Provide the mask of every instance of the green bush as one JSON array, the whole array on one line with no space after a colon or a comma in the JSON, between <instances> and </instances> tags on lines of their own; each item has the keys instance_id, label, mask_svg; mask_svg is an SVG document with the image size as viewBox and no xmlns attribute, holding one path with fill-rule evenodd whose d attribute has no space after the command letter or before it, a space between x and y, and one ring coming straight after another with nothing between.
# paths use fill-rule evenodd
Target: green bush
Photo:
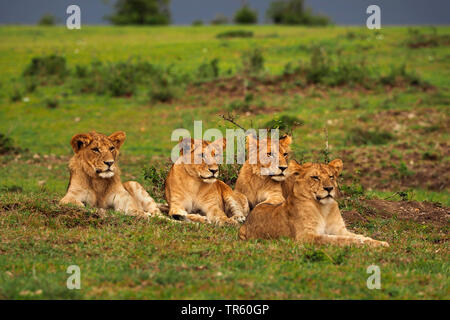
<instances>
[{"instance_id":1,"label":"green bush","mask_svg":"<svg viewBox=\"0 0 450 320\"><path fill-rule=\"evenodd\" d=\"M407 46L414 49L418 48L427 47L436 47L442 45L446 45L450 44L450 35L447 34L443 35L437 35L437 28L431 27L431 33L427 34L421 32L419 29L411 28L408 29L408 37L406 41Z\"/></svg>"},{"instance_id":2,"label":"green bush","mask_svg":"<svg viewBox=\"0 0 450 320\"><path fill-rule=\"evenodd\" d=\"M149 192L152 197L157 201L161 201L165 198L164 194L165 190L165 181L167 176L170 169L170 164L161 165L158 166L152 165L143 169L143 173L144 179L150 183L150 188Z\"/></svg>"},{"instance_id":3,"label":"green bush","mask_svg":"<svg viewBox=\"0 0 450 320\"><path fill-rule=\"evenodd\" d=\"M118 0L115 4L115 14L106 17L109 21L116 25L165 25L169 24L171 19L169 10L170 0Z\"/></svg>"},{"instance_id":4,"label":"green bush","mask_svg":"<svg viewBox=\"0 0 450 320\"><path fill-rule=\"evenodd\" d=\"M304 4L304 0L279 0L271 2L271 3L266 13L267 17L275 24L298 25L325 25L329 24L329 18L319 15L314 15L310 9L305 9Z\"/></svg>"},{"instance_id":5,"label":"green bush","mask_svg":"<svg viewBox=\"0 0 450 320\"><path fill-rule=\"evenodd\" d=\"M51 26L56 25L56 24L58 20L54 15L50 14L47 13L42 16L38 22L38 25L43 26Z\"/></svg>"},{"instance_id":6,"label":"green bush","mask_svg":"<svg viewBox=\"0 0 450 320\"><path fill-rule=\"evenodd\" d=\"M218 64L219 64L219 59L215 58L208 62L206 62L200 65L197 71L197 75L196 75L198 79L213 79L218 77L220 72Z\"/></svg>"},{"instance_id":7,"label":"green bush","mask_svg":"<svg viewBox=\"0 0 450 320\"><path fill-rule=\"evenodd\" d=\"M261 49L257 48L243 54L242 58L243 68L244 73L249 74L255 74L259 73L264 70L264 66L265 60Z\"/></svg>"},{"instance_id":8,"label":"green bush","mask_svg":"<svg viewBox=\"0 0 450 320\"><path fill-rule=\"evenodd\" d=\"M203 26L204 24L202 20L195 20L192 22L192 26Z\"/></svg>"},{"instance_id":9,"label":"green bush","mask_svg":"<svg viewBox=\"0 0 450 320\"><path fill-rule=\"evenodd\" d=\"M257 11L252 10L251 8L245 5L235 13L234 20L235 24L256 24L258 21L258 15Z\"/></svg>"},{"instance_id":10,"label":"green bush","mask_svg":"<svg viewBox=\"0 0 450 320\"><path fill-rule=\"evenodd\" d=\"M371 131L360 128L354 128L349 131L347 136L346 141L348 145L354 145L358 146L363 145L382 145L388 143L396 138L390 133L385 131L381 131L375 130Z\"/></svg>"},{"instance_id":11,"label":"green bush","mask_svg":"<svg viewBox=\"0 0 450 320\"><path fill-rule=\"evenodd\" d=\"M36 57L32 58L31 62L25 69L23 73L24 77L34 77L40 80L41 84L54 83L59 83L63 82L68 73L68 70L66 64L66 60L64 57L55 55L50 55L48 56Z\"/></svg>"},{"instance_id":12,"label":"green bush","mask_svg":"<svg viewBox=\"0 0 450 320\"><path fill-rule=\"evenodd\" d=\"M252 31L240 30L231 30L229 31L228 31L217 34L216 38L249 38L254 36L254 34Z\"/></svg>"},{"instance_id":13,"label":"green bush","mask_svg":"<svg viewBox=\"0 0 450 320\"><path fill-rule=\"evenodd\" d=\"M0 134L0 154L2 155L10 153L15 153L19 151L19 149L14 146L12 139L1 133Z\"/></svg>"},{"instance_id":14,"label":"green bush","mask_svg":"<svg viewBox=\"0 0 450 320\"><path fill-rule=\"evenodd\" d=\"M296 127L304 125L304 121L293 116L285 115L280 116L282 117L275 117L271 120L267 122L264 124L264 128L271 129L277 129L285 131L287 130L287 131L291 130Z\"/></svg>"},{"instance_id":15,"label":"green bush","mask_svg":"<svg viewBox=\"0 0 450 320\"><path fill-rule=\"evenodd\" d=\"M219 25L228 24L229 22L229 20L225 15L221 14L217 14L213 20L211 20L211 24L214 25Z\"/></svg>"}]
</instances>

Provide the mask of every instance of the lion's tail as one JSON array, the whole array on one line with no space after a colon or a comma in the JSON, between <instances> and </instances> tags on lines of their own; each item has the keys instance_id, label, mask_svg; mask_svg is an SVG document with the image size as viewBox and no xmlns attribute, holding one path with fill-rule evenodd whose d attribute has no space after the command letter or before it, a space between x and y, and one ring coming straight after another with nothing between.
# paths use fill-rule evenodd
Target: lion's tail
<instances>
[{"instance_id":1,"label":"lion's tail","mask_svg":"<svg viewBox=\"0 0 450 320\"><path fill-rule=\"evenodd\" d=\"M247 240L247 227L246 225L242 225L239 230L239 238L242 240Z\"/></svg>"}]
</instances>

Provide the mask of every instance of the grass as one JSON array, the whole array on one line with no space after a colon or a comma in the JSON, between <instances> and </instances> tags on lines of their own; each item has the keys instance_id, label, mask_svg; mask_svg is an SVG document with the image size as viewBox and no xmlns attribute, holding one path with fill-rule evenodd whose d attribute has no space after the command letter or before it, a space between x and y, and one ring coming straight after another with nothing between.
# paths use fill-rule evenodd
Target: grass
<instances>
[{"instance_id":1,"label":"grass","mask_svg":"<svg viewBox=\"0 0 450 320\"><path fill-rule=\"evenodd\" d=\"M345 213L357 209L363 220L348 221L350 229L393 244L388 250L303 246L288 240L238 242L236 229L190 224L175 224L162 220L138 220L113 212L101 216L95 210L60 207L56 202L64 195L69 177L67 163L72 152L69 141L74 134L94 129L100 132L126 131L127 139L121 153L123 180L138 180L158 201L163 199L163 180L168 168L169 154L175 143L169 138L175 128L193 129L193 120L203 120L203 130L234 128L218 116L232 111L241 126L293 128L293 157L300 161L322 161L327 127L330 159L339 157L344 160L343 190L355 201L372 198L439 202L444 207L450 206L447 173L449 168L448 133L450 70L448 66L449 47L445 40L450 32L450 27L436 27L440 40L429 46L409 46L418 36L401 27L372 31L355 27L333 27L313 28L282 26L112 27L84 27L76 32L62 28L0 26L0 224L2 231L0 243L0 299L182 298L269 299L327 298L376 299L448 299L448 227L377 215L368 210L342 204ZM81 267L82 290L66 290L67 267L73 263ZM367 266L380 265L382 290L370 290L366 288ZM237 166L222 166L222 179L231 184L236 180ZM242 30L254 36L246 38L216 38L218 34L239 34ZM418 27L420 34L430 34L429 28Z\"/></svg>"}]
</instances>

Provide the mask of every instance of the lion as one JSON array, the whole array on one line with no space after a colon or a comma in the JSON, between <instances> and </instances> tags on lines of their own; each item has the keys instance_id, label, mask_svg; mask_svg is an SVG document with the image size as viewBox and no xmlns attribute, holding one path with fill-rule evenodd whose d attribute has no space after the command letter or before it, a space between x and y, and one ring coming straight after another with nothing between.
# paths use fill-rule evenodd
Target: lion
<instances>
[{"instance_id":1,"label":"lion","mask_svg":"<svg viewBox=\"0 0 450 320\"><path fill-rule=\"evenodd\" d=\"M282 190L282 184L285 179L285 171L288 167L288 158L292 141L291 136L285 135L279 139L279 150L271 151L271 138L258 140L251 135L247 135L247 153L251 144L256 145L257 158L256 159L256 164L251 164L248 158L240 170L236 184L235 190L245 195L248 199L251 210L257 205L261 203L268 203L275 204L282 203L285 199ZM268 157L278 157L278 166L274 166L269 162L263 164L260 160L259 154L261 145L266 146Z\"/></svg>"},{"instance_id":2,"label":"lion","mask_svg":"<svg viewBox=\"0 0 450 320\"><path fill-rule=\"evenodd\" d=\"M138 182L130 181L122 184L120 176L120 170L117 164L117 159L119 155L119 151L126 138L126 134L121 131L114 133L108 136L94 131L86 134L78 134L72 137L71 141L71 145L75 153L69 162L70 178L66 195L60 200L60 204L73 204L82 207L88 205L102 209L106 209L110 208L124 213L128 215L147 217L153 215L160 215L160 211L153 199Z\"/></svg>"},{"instance_id":3,"label":"lion","mask_svg":"<svg viewBox=\"0 0 450 320\"><path fill-rule=\"evenodd\" d=\"M288 237L303 243L330 244L341 246L352 245L367 245L373 247L389 247L388 242L378 241L365 236L353 233L347 230L335 198L338 189L337 178L343 169L343 162L339 159L335 159L328 164L308 163L300 165L291 160L285 185L288 195L286 200L281 204L259 204L249 215L239 231L239 236L242 240L259 238L272 239L283 237Z\"/></svg>"},{"instance_id":4,"label":"lion","mask_svg":"<svg viewBox=\"0 0 450 320\"><path fill-rule=\"evenodd\" d=\"M219 169L216 158L222 155L216 150L222 150L226 143L226 139L218 139L212 143L204 140L195 140L190 138L186 138L181 141L180 156L172 166L167 177L165 185L165 198L169 205L169 216L178 220L183 220L206 223L214 223L220 225L228 224L235 225L244 221L249 211L248 202L244 195L234 191L227 185L218 179L219 173Z\"/></svg>"}]
</instances>

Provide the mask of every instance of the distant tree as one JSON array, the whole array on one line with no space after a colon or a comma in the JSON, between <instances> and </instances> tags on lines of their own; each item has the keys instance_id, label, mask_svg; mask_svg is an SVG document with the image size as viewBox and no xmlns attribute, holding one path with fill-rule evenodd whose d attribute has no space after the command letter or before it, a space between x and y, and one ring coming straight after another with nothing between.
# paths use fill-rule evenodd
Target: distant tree
<instances>
[{"instance_id":1,"label":"distant tree","mask_svg":"<svg viewBox=\"0 0 450 320\"><path fill-rule=\"evenodd\" d=\"M45 26L51 26L55 25L58 21L56 20L58 20L54 15L47 13L42 16L38 22L38 25Z\"/></svg>"},{"instance_id":2,"label":"distant tree","mask_svg":"<svg viewBox=\"0 0 450 320\"><path fill-rule=\"evenodd\" d=\"M266 14L271 21L276 24L299 25L326 25L330 22L328 18L324 16L320 15L316 15L312 13L312 11L304 6L304 0L278 0L271 2Z\"/></svg>"},{"instance_id":3,"label":"distant tree","mask_svg":"<svg viewBox=\"0 0 450 320\"><path fill-rule=\"evenodd\" d=\"M258 21L258 15L257 11L252 10L247 4L244 4L235 14L234 18L234 22L237 24L256 24Z\"/></svg>"},{"instance_id":4,"label":"distant tree","mask_svg":"<svg viewBox=\"0 0 450 320\"><path fill-rule=\"evenodd\" d=\"M204 25L203 21L199 19L196 20L195 19L192 23L192 26L200 26Z\"/></svg>"},{"instance_id":5,"label":"distant tree","mask_svg":"<svg viewBox=\"0 0 450 320\"><path fill-rule=\"evenodd\" d=\"M115 14L111 16L105 17L115 25L165 25L169 24L171 20L169 7L170 3L170 0L117 0L115 6Z\"/></svg>"},{"instance_id":6,"label":"distant tree","mask_svg":"<svg viewBox=\"0 0 450 320\"><path fill-rule=\"evenodd\" d=\"M221 14L217 14L213 20L211 20L211 24L213 25L217 25L228 24L229 22L229 20L225 15Z\"/></svg>"}]
</instances>

